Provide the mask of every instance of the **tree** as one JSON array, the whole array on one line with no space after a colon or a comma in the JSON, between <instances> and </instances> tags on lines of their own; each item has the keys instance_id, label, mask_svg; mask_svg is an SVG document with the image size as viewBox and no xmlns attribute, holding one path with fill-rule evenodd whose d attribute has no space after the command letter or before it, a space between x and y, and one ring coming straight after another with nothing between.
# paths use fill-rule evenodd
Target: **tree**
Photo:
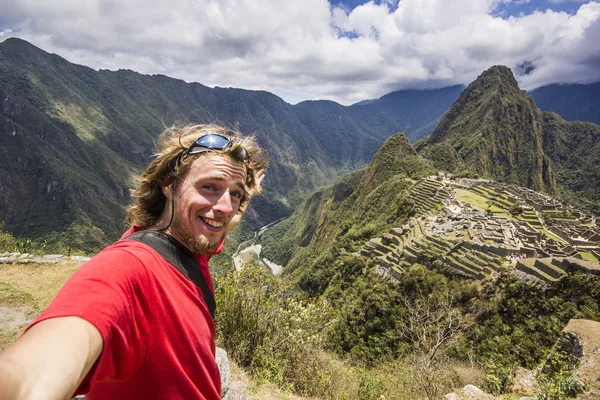
<instances>
[{"instance_id":1,"label":"tree","mask_svg":"<svg viewBox=\"0 0 600 400\"><path fill-rule=\"evenodd\" d=\"M454 297L446 291L445 293L437 296L419 297L416 301L406 297L403 301L405 311L402 317L400 335L412 348L410 360L418 375L417 380L428 399L438 399L442 394L440 390L449 378L447 373L440 366L447 358L446 354L455 344L458 337L468 326L466 318L457 306Z\"/></svg>"}]
</instances>

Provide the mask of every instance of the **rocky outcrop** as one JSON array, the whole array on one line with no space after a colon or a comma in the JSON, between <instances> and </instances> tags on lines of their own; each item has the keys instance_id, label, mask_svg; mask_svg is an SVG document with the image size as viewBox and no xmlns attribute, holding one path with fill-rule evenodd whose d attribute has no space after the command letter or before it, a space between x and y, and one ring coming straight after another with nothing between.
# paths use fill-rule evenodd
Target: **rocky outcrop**
<instances>
[{"instance_id":1,"label":"rocky outcrop","mask_svg":"<svg viewBox=\"0 0 600 400\"><path fill-rule=\"evenodd\" d=\"M227 354L225 350L217 347L216 352L216 359L217 363L221 376L221 383L222 389L221 391L223 400L247 400L247 396L240 391L236 388L231 385L231 376L230 365Z\"/></svg>"},{"instance_id":2,"label":"rocky outcrop","mask_svg":"<svg viewBox=\"0 0 600 400\"><path fill-rule=\"evenodd\" d=\"M563 332L557 343L557 347L570 355L571 367L575 369L575 377L583 384L584 398L600 398L600 322L580 319L572 319L563 330Z\"/></svg>"}]
</instances>

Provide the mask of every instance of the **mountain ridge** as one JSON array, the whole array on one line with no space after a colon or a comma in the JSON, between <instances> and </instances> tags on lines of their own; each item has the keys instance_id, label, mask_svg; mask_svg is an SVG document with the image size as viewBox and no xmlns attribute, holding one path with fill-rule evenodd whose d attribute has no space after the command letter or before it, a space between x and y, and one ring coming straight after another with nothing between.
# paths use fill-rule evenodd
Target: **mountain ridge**
<instances>
[{"instance_id":1,"label":"mountain ridge","mask_svg":"<svg viewBox=\"0 0 600 400\"><path fill-rule=\"evenodd\" d=\"M0 183L0 220L5 221L7 229L19 235L89 250L97 249L118 238L122 230L123 207L129 200L129 192L136 175L151 157L155 139L162 130L175 122L204 123L217 122L238 128L245 134L255 134L259 143L268 150L272 161L265 187L265 195L254 200L251 223L257 226L285 216L310 191L329 182L341 173L366 165L386 138L397 131L398 120L390 119L386 112L374 113L372 109L359 110L334 103L308 103L292 106L270 92L206 86L160 75L143 75L130 70L100 71L71 63L59 56L50 54L20 39L8 39L0 44L0 140L2 151L4 179ZM40 164L46 166L33 182L25 171L35 171ZM26 147L30 154L19 159L18 153ZM96 200L103 205L94 210ZM18 163L22 169L10 167Z\"/></svg>"}]
</instances>

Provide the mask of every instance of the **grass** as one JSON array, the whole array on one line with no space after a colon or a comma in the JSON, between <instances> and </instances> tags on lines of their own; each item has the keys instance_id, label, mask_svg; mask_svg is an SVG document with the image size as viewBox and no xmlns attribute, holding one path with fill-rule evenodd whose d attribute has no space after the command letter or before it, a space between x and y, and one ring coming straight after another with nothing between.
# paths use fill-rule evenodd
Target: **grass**
<instances>
[{"instance_id":1,"label":"grass","mask_svg":"<svg viewBox=\"0 0 600 400\"><path fill-rule=\"evenodd\" d=\"M488 203L487 205L488 200L484 197L473 192L463 189L455 189L456 198L460 201L469 203L483 211L488 208Z\"/></svg>"},{"instance_id":2,"label":"grass","mask_svg":"<svg viewBox=\"0 0 600 400\"><path fill-rule=\"evenodd\" d=\"M599 262L600 260L597 259L591 252L583 251L579 251L579 253L583 258L585 260L593 262Z\"/></svg>"},{"instance_id":3,"label":"grass","mask_svg":"<svg viewBox=\"0 0 600 400\"><path fill-rule=\"evenodd\" d=\"M70 261L56 264L0 264L0 318L4 315L7 319L4 326L0 326L0 352L6 348L16 340L24 328L46 308L66 281L79 266L79 263Z\"/></svg>"},{"instance_id":4,"label":"grass","mask_svg":"<svg viewBox=\"0 0 600 400\"><path fill-rule=\"evenodd\" d=\"M541 232L545 234L548 238L554 239L554 240L564 244L568 244L568 242L556 235L552 233L547 230L542 228L538 228Z\"/></svg>"},{"instance_id":5,"label":"grass","mask_svg":"<svg viewBox=\"0 0 600 400\"><path fill-rule=\"evenodd\" d=\"M468 203L481 210L485 212L489 208L494 216L501 218L513 219L513 218L502 209L494 205L491 206L488 204L489 200L482 196L471 191L463 189L455 189L454 188L457 200Z\"/></svg>"}]
</instances>

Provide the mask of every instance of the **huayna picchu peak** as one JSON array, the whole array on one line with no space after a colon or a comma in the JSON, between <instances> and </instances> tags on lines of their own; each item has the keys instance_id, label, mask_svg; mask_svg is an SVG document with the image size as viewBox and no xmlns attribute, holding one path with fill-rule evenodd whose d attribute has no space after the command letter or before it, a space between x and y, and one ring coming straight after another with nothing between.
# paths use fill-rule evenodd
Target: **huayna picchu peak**
<instances>
[{"instance_id":1,"label":"huayna picchu peak","mask_svg":"<svg viewBox=\"0 0 600 400\"><path fill-rule=\"evenodd\" d=\"M560 193L597 212L600 194L596 188L600 173L595 165L600 151L598 140L600 136L600 127L590 123L565 121L557 115L540 111L525 91L520 90L511 70L502 66L494 66L483 73L463 91L431 135L416 144L418 152L431 160L437 168L453 172L470 171L479 176L526 187L547 193ZM588 148L584 150L579 144L585 137Z\"/></svg>"}]
</instances>

